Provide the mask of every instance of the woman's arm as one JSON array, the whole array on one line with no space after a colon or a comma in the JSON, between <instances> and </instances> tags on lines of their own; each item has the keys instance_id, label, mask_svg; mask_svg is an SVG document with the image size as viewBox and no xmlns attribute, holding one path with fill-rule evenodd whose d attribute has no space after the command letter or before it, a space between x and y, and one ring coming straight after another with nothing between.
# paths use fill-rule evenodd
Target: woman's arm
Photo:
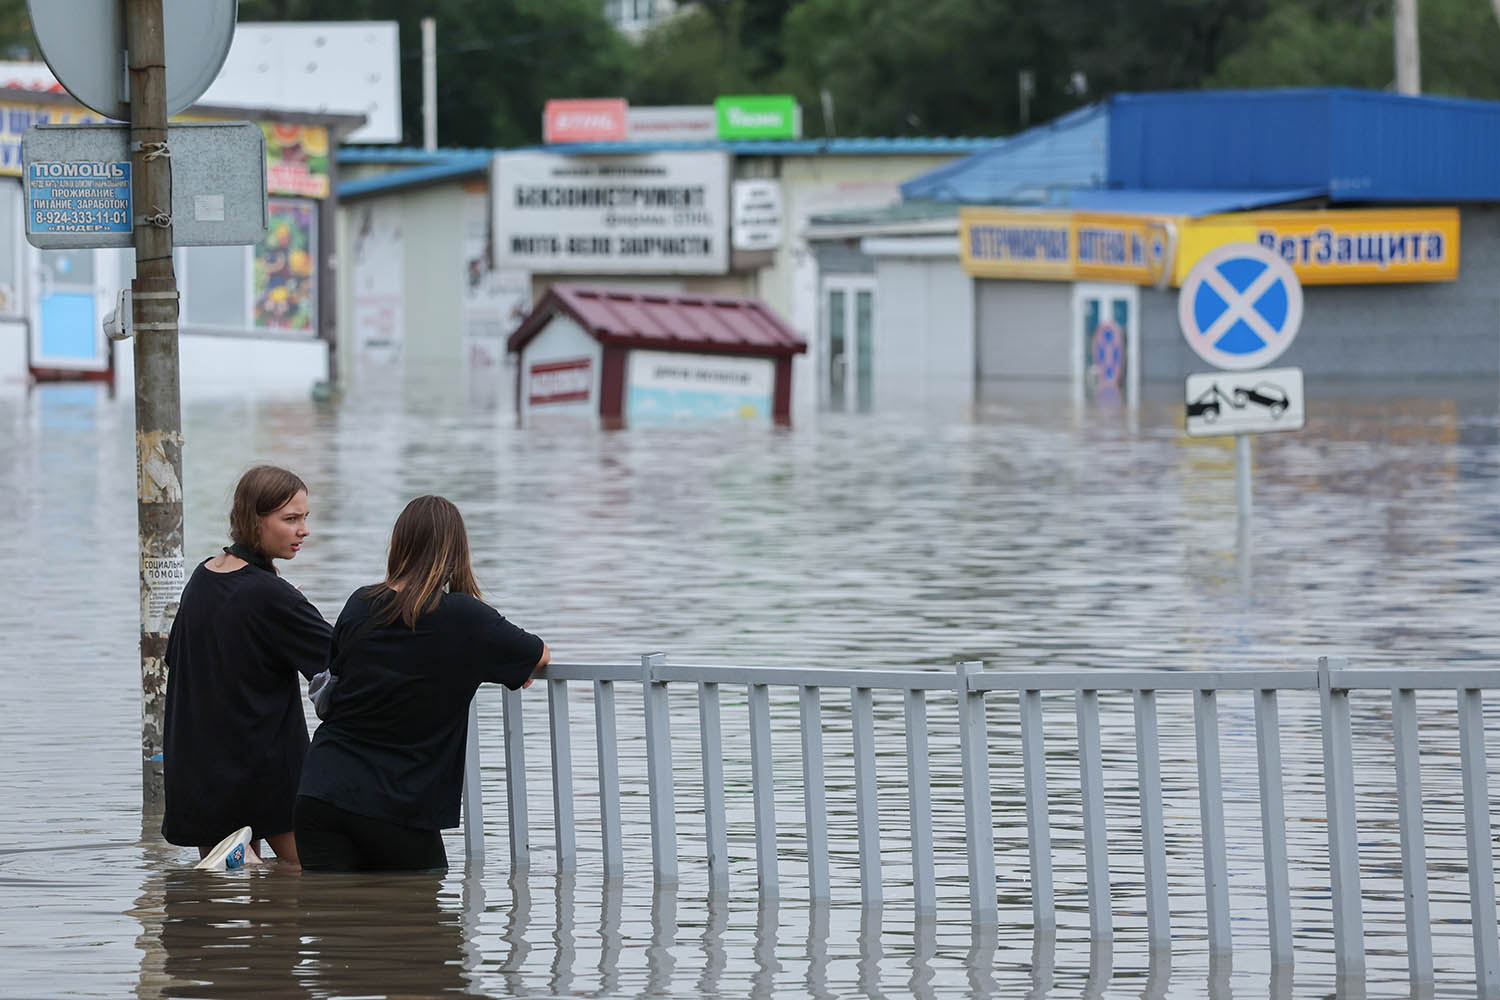
<instances>
[{"instance_id":1,"label":"woman's arm","mask_svg":"<svg viewBox=\"0 0 1500 1000\"><path fill-rule=\"evenodd\" d=\"M548 664L551 656L550 649L544 641L542 643L542 653L537 663L532 669L531 676L522 684L522 688L528 688L536 678Z\"/></svg>"}]
</instances>

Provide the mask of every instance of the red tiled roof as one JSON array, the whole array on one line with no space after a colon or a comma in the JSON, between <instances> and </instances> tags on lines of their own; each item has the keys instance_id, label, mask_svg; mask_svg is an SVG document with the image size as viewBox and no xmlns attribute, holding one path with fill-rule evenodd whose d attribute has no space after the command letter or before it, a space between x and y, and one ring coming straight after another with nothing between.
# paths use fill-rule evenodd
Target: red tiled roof
<instances>
[{"instance_id":1,"label":"red tiled roof","mask_svg":"<svg viewBox=\"0 0 1500 1000\"><path fill-rule=\"evenodd\" d=\"M674 294L560 284L553 285L508 340L509 351L518 352L539 333L554 314L564 311L602 344L614 346L707 353L780 356L806 352L806 342L760 300Z\"/></svg>"}]
</instances>

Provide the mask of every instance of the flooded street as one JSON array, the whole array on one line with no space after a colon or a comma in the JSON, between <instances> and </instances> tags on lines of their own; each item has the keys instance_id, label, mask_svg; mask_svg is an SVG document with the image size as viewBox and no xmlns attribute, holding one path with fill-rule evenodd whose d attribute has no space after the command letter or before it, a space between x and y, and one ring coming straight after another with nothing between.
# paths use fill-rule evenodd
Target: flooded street
<instances>
[{"instance_id":1,"label":"flooded street","mask_svg":"<svg viewBox=\"0 0 1500 1000\"><path fill-rule=\"evenodd\" d=\"M997 389L935 408L810 420L794 430L519 430L505 405L447 384L350 393L343 401L199 399L184 406L187 560L218 552L234 480L256 460L288 465L310 484L313 538L285 573L332 620L354 588L381 578L389 526L412 495L442 492L464 511L485 598L550 643L558 662L631 662L654 649L681 663L951 670L958 660L983 660L987 670L1313 668L1319 655L1348 655L1352 666L1411 667L1500 664L1500 391L1492 381L1379 386L1320 385L1309 379L1307 430L1255 439L1253 555L1236 555L1233 439L1187 440L1171 385L1133 414ZM1317 696L1286 695L1281 711L1297 966L1273 974L1268 957L1250 696L1220 696L1234 962L1208 961L1190 697L1161 695L1162 766L1175 942L1169 968L1147 953L1129 696L1101 694L1116 939L1111 953L1089 949L1072 698L1046 702L1059 931L1054 941L1032 942L1014 695L987 699L1002 919L995 936L970 933L953 697L930 699L939 916L913 918L901 699L876 696L885 909L860 909L846 691L824 693L833 905L807 903L797 710L791 688L772 693L782 900L765 906L756 890L744 691L723 691L732 875L730 896L708 900L694 691L672 688L681 886L652 890L640 694L621 684L618 709L627 879L606 885L600 855L592 705L586 684L572 688L580 871L556 876L542 687L526 691L532 866L521 878L509 873L499 690L480 694L488 860L466 870L460 833L451 831L447 876L343 877L191 872L191 852L164 844L140 814L138 610L133 406L90 386L53 385L0 398L0 499L11 520L0 541L6 659L0 670L0 995L17 997L486 995L513 996L1326 997L1334 992ZM1370 996L1408 996L1388 698L1353 697ZM1452 697L1421 696L1422 748L1438 996L1474 995ZM1500 698L1490 693L1485 710L1492 816L1500 820Z\"/></svg>"}]
</instances>

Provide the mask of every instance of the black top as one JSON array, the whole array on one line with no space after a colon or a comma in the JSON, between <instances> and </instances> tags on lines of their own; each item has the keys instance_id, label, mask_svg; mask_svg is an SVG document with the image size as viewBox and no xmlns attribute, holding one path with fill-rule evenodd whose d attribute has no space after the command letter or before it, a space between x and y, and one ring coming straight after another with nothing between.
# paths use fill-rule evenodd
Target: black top
<instances>
[{"instance_id":1,"label":"black top","mask_svg":"<svg viewBox=\"0 0 1500 1000\"><path fill-rule=\"evenodd\" d=\"M497 610L466 594L444 594L435 609L419 618L414 629L401 622L362 625L392 594L382 587L371 587L352 594L336 623L330 657L339 656L344 641L360 628L340 668L324 721L314 734L298 792L360 815L418 829L447 829L458 825L469 704L481 682L499 682L514 690L523 685L542 656L543 640L510 623Z\"/></svg>"},{"instance_id":2,"label":"black top","mask_svg":"<svg viewBox=\"0 0 1500 1000\"><path fill-rule=\"evenodd\" d=\"M295 793L308 743L298 672L309 677L326 666L331 627L299 590L275 574L250 565L224 574L199 566L186 584L168 641L164 745L165 813L161 832L167 841L184 846L210 846L243 825L252 825L258 838L291 831Z\"/></svg>"}]
</instances>

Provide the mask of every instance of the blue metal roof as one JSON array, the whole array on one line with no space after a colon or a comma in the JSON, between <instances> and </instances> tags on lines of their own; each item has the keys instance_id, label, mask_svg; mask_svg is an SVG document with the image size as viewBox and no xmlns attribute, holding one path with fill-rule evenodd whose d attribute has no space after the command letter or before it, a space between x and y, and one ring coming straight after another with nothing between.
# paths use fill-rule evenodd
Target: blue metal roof
<instances>
[{"instance_id":1,"label":"blue metal roof","mask_svg":"<svg viewBox=\"0 0 1500 1000\"><path fill-rule=\"evenodd\" d=\"M602 142L528 146L511 149L460 148L431 151L408 147L380 147L344 146L339 149L339 161L353 163L428 163L458 155L527 150L569 155L645 153L668 151L721 150L742 156L769 155L963 155L992 146L1002 140L992 137L874 137L788 140L716 140L682 143L650 142Z\"/></svg>"},{"instance_id":2,"label":"blue metal roof","mask_svg":"<svg viewBox=\"0 0 1500 1000\"><path fill-rule=\"evenodd\" d=\"M339 182L336 193L341 200L349 200L404 188L436 183L474 174L482 174L488 170L493 156L489 151L467 151L442 155L426 154L429 159L413 161L365 159L354 158L356 162L416 162L420 165L375 176Z\"/></svg>"},{"instance_id":3,"label":"blue metal roof","mask_svg":"<svg viewBox=\"0 0 1500 1000\"><path fill-rule=\"evenodd\" d=\"M1109 114L1108 107L1096 103L999 142L960 161L926 172L900 186L904 199L971 203L1035 203L1047 201L1052 189L1102 187L1106 178Z\"/></svg>"},{"instance_id":4,"label":"blue metal roof","mask_svg":"<svg viewBox=\"0 0 1500 1000\"><path fill-rule=\"evenodd\" d=\"M1500 146L1500 102L1440 97L1410 96L1344 88L1291 88L1279 90L1173 92L1117 95L1110 100L1109 186L1140 189L1277 188L1324 187L1334 202L1500 201L1500 172L1494 165Z\"/></svg>"},{"instance_id":5,"label":"blue metal roof","mask_svg":"<svg viewBox=\"0 0 1500 1000\"><path fill-rule=\"evenodd\" d=\"M1327 188L1307 187L1286 189L1190 190L1079 189L1057 192L1049 204L1081 211L1111 213L1199 217L1227 212L1247 210L1325 196Z\"/></svg>"}]
</instances>

